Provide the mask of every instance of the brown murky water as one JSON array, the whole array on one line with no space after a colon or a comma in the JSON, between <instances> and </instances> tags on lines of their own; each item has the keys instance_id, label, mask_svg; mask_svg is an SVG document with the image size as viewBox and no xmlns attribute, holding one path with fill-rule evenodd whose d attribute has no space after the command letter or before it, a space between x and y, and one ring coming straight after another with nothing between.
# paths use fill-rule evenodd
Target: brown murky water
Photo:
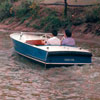
<instances>
[{"instance_id":1,"label":"brown murky water","mask_svg":"<svg viewBox=\"0 0 100 100\"><path fill-rule=\"evenodd\" d=\"M100 58L98 57L93 58L93 64L91 65L86 65L79 67L80 66L65 67L55 68L45 69L41 66L21 56L17 55L14 51L11 40L10 41L9 34L7 33L1 33L0 31L0 100L100 100Z\"/></svg>"}]
</instances>

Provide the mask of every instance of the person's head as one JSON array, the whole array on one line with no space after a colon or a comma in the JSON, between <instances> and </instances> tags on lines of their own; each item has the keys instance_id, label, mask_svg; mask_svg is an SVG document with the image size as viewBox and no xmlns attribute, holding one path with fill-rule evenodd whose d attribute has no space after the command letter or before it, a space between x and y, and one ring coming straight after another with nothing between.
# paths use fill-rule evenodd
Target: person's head
<instances>
[{"instance_id":1,"label":"person's head","mask_svg":"<svg viewBox=\"0 0 100 100\"><path fill-rule=\"evenodd\" d=\"M57 30L52 30L52 34L53 36L57 36L58 34Z\"/></svg>"},{"instance_id":2,"label":"person's head","mask_svg":"<svg viewBox=\"0 0 100 100\"><path fill-rule=\"evenodd\" d=\"M65 34L67 37L71 37L72 35L71 31L67 29L65 30Z\"/></svg>"}]
</instances>

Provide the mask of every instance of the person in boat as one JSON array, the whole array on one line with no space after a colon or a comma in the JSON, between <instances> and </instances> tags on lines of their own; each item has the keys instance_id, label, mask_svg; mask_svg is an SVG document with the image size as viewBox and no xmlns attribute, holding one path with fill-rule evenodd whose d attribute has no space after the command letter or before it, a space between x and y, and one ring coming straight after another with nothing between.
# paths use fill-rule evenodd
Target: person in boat
<instances>
[{"instance_id":1,"label":"person in boat","mask_svg":"<svg viewBox=\"0 0 100 100\"><path fill-rule=\"evenodd\" d=\"M72 32L70 30L66 29L64 33L64 36L61 42L61 46L62 45L75 46L75 41L72 37Z\"/></svg>"},{"instance_id":2,"label":"person in boat","mask_svg":"<svg viewBox=\"0 0 100 100\"><path fill-rule=\"evenodd\" d=\"M61 43L60 39L57 37L58 33L57 30L53 30L50 38L46 41L45 45L60 45Z\"/></svg>"}]
</instances>

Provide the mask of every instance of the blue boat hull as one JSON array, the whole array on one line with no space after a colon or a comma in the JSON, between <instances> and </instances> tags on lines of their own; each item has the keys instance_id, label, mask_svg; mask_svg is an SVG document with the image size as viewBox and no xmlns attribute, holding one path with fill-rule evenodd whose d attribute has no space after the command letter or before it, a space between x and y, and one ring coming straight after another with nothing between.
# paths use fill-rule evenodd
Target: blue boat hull
<instances>
[{"instance_id":1,"label":"blue boat hull","mask_svg":"<svg viewBox=\"0 0 100 100\"><path fill-rule=\"evenodd\" d=\"M17 52L18 53L31 59L32 59L42 62L40 63L44 63L46 58L46 51L44 51L29 45L15 40L13 39L12 38L14 45L14 47Z\"/></svg>"},{"instance_id":2,"label":"blue boat hull","mask_svg":"<svg viewBox=\"0 0 100 100\"><path fill-rule=\"evenodd\" d=\"M87 52L88 53L84 52L83 53L79 52L75 52L65 51L48 52L44 50L37 48L34 46L29 45L25 43L12 39L14 44L14 47L18 54L19 53L21 55L22 55L28 58L32 59L36 61L44 64L51 65L51 64L54 65L62 65L77 64L89 64L93 61L91 61L92 54Z\"/></svg>"},{"instance_id":3,"label":"blue boat hull","mask_svg":"<svg viewBox=\"0 0 100 100\"><path fill-rule=\"evenodd\" d=\"M57 63L61 64L59 63L68 64L82 64L91 63L91 55L92 57L91 53L82 53L82 54L79 52L70 52L66 51L68 52L57 52L49 53L47 59L47 61L45 62L53 64L52 63L58 64Z\"/></svg>"}]
</instances>

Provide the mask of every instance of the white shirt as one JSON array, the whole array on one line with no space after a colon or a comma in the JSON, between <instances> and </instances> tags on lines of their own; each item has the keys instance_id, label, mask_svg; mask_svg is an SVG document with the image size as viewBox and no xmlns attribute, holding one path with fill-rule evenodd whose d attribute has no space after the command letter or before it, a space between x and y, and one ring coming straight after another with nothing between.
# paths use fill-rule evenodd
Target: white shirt
<instances>
[{"instance_id":1,"label":"white shirt","mask_svg":"<svg viewBox=\"0 0 100 100\"><path fill-rule=\"evenodd\" d=\"M57 38L57 37L53 37L49 39L48 38L46 45L60 45L61 43L60 39Z\"/></svg>"}]
</instances>

